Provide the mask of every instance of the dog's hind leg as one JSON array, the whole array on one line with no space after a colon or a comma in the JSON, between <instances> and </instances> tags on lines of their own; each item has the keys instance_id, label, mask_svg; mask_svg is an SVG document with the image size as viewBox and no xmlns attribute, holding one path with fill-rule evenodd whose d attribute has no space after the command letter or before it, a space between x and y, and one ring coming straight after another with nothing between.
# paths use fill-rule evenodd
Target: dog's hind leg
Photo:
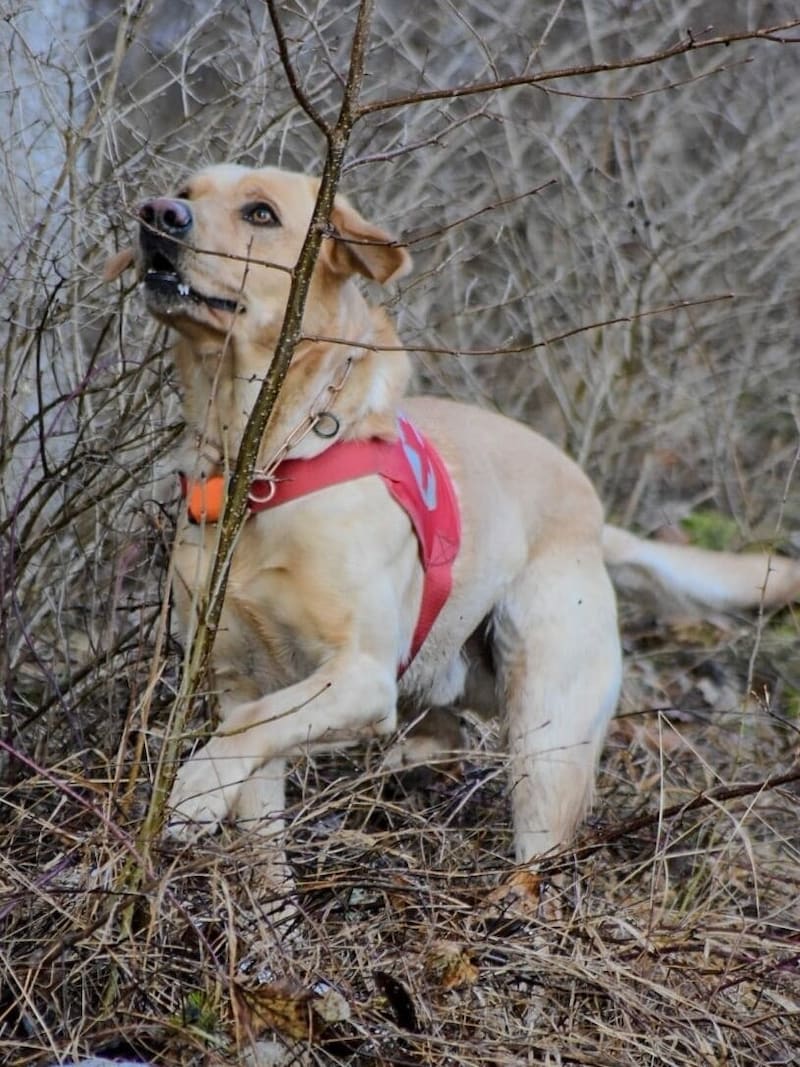
<instances>
[{"instance_id":1,"label":"dog's hind leg","mask_svg":"<svg viewBox=\"0 0 800 1067\"><path fill-rule=\"evenodd\" d=\"M616 707L621 677L621 656L614 594L597 545L567 542L534 558L494 613L493 643L501 706L505 708L516 860L523 863L568 842L591 801L596 765L608 722Z\"/></svg>"}]
</instances>

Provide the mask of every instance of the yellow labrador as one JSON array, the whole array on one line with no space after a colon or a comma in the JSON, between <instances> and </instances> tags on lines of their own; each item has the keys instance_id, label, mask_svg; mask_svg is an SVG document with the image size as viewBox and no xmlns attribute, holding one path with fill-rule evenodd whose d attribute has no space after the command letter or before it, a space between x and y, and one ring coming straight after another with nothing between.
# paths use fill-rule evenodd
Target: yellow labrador
<instances>
[{"instance_id":1,"label":"yellow labrador","mask_svg":"<svg viewBox=\"0 0 800 1067\"><path fill-rule=\"evenodd\" d=\"M279 460L312 461L341 441L396 441L399 410L436 451L452 481L460 515L461 539L450 577L453 586L427 637L409 663L426 581L415 527L377 473L345 480L249 516L237 545L213 656L213 672L221 707L221 727L180 769L172 792L173 828L213 830L227 816L273 829L281 824L284 761L288 756L395 732L399 706L439 727L447 718L439 709L476 708L504 715L516 858L523 863L568 841L590 802L597 758L619 695L621 665L615 599L606 564L633 565L670 590L721 608L787 601L800 591L800 566L787 559L725 554L646 541L604 524L602 507L588 478L570 459L527 427L487 411L435 398L405 398L408 364L386 317L365 303L353 275L388 283L410 269L409 253L338 196L310 289L303 331L274 417L261 445L259 467L270 476ZM279 170L220 165L194 175L175 195L143 203L138 249L110 261L109 279L135 261L149 311L178 333L174 354L182 385L187 438L176 464L194 487L229 471L281 327L291 274L307 229L319 183L312 178ZM196 524L182 522L175 547L176 606L188 634L218 536L211 515Z\"/></svg>"}]
</instances>

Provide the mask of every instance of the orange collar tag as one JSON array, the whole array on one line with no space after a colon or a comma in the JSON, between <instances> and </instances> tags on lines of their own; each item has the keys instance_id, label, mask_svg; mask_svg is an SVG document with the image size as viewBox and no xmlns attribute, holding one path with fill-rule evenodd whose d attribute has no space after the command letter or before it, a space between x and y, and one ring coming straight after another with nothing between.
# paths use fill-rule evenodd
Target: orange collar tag
<instances>
[{"instance_id":1,"label":"orange collar tag","mask_svg":"<svg viewBox=\"0 0 800 1067\"><path fill-rule=\"evenodd\" d=\"M186 501L187 510L190 521L195 524L203 522L215 523L220 519L224 504L226 485L226 479L221 475L215 475L208 478L192 481L181 475L181 489Z\"/></svg>"}]
</instances>

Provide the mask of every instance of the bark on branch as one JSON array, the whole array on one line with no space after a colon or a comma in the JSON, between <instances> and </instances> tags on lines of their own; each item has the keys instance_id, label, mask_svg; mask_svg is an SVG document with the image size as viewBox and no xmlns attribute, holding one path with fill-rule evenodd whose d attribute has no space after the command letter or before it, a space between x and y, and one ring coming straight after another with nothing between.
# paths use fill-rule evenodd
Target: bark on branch
<instances>
[{"instance_id":1,"label":"bark on branch","mask_svg":"<svg viewBox=\"0 0 800 1067\"><path fill-rule=\"evenodd\" d=\"M166 802L180 753L188 710L204 684L222 608L231 562L240 531L246 518L248 493L262 440L267 429L298 342L302 337L302 321L312 275L329 221L347 147L357 115L374 0L361 0L352 42L349 67L337 121L333 126L322 125L327 141L327 150L318 194L309 227L294 270L285 315L273 357L246 425L219 525L217 548L205 595L198 607L198 618L191 645L188 664L175 705L154 782L151 803L142 828L142 837L149 841L159 832L166 813ZM285 70L291 85L294 81L294 73L288 65ZM281 58L288 64L288 53L281 49Z\"/></svg>"},{"instance_id":2,"label":"bark on branch","mask_svg":"<svg viewBox=\"0 0 800 1067\"><path fill-rule=\"evenodd\" d=\"M358 110L358 118L379 112L414 106L433 101L452 100L524 86L540 86L550 82L572 77L588 76L654 65L678 56L711 48L718 48L745 41L761 40L782 44L800 43L800 36L786 36L790 31L800 27L800 19L791 19L777 25L701 39L695 38L690 32L675 44L666 49L638 57L538 72L470 85L424 91L390 98L362 105Z\"/></svg>"}]
</instances>

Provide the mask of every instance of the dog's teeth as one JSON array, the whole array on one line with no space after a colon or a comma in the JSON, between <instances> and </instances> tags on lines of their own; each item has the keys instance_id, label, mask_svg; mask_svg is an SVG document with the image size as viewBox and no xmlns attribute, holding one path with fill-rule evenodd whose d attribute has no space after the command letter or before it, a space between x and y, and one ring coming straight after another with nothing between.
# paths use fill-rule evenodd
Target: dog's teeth
<instances>
[{"instance_id":1,"label":"dog's teeth","mask_svg":"<svg viewBox=\"0 0 800 1067\"><path fill-rule=\"evenodd\" d=\"M178 294L184 297L188 297L190 292L190 288L188 284L180 283L177 287Z\"/></svg>"}]
</instances>

